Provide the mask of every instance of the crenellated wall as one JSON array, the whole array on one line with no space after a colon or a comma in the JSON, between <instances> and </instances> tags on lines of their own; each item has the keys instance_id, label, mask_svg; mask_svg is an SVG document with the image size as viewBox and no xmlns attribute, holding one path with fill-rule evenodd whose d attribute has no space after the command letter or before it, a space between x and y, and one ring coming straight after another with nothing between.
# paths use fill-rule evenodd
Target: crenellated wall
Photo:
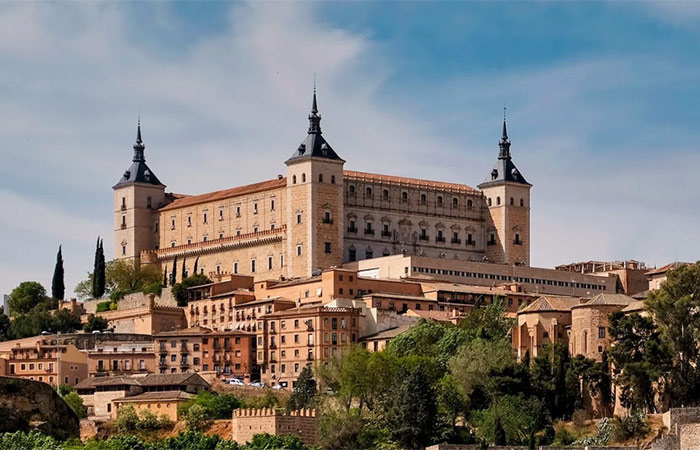
<instances>
[{"instance_id":1,"label":"crenellated wall","mask_svg":"<svg viewBox=\"0 0 700 450\"><path fill-rule=\"evenodd\" d=\"M262 409L238 409L233 411L232 426L232 439L240 444L250 442L255 434L266 433L277 436L294 434L298 435L306 445L313 445L317 442L318 432L318 418L315 409L303 409L286 413L283 409L264 408Z\"/></svg>"}]
</instances>

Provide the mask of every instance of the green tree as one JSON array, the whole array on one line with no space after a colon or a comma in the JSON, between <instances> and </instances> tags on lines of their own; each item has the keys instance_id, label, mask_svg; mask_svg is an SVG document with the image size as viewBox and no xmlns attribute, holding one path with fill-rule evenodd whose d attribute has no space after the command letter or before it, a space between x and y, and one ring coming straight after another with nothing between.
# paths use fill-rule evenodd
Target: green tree
<instances>
[{"instance_id":1,"label":"green tree","mask_svg":"<svg viewBox=\"0 0 700 450\"><path fill-rule=\"evenodd\" d=\"M45 288L38 282L27 281L21 283L18 287L13 290L10 295L8 301L9 312L12 317L15 317L21 314L27 313L38 305L42 304L46 305L51 303L47 297Z\"/></svg>"},{"instance_id":2,"label":"green tree","mask_svg":"<svg viewBox=\"0 0 700 450\"><path fill-rule=\"evenodd\" d=\"M65 295L64 272L62 253L62 249L59 245L56 261L52 282L52 297L59 300L63 300Z\"/></svg>"},{"instance_id":3,"label":"green tree","mask_svg":"<svg viewBox=\"0 0 700 450\"><path fill-rule=\"evenodd\" d=\"M397 372L393 384L393 389L386 394L384 405L384 419L387 423L391 438L405 448L413 449L424 447L430 443L437 430L436 424L437 408L435 391L430 381L429 369L423 364L419 363L410 367L402 365Z\"/></svg>"},{"instance_id":4,"label":"green tree","mask_svg":"<svg viewBox=\"0 0 700 450\"><path fill-rule=\"evenodd\" d=\"M233 410L237 409L241 407L241 401L234 396L230 394L202 391L191 400L181 407L179 411L181 415L187 415L191 407L198 405L204 408L207 419L227 419L231 417Z\"/></svg>"},{"instance_id":5,"label":"green tree","mask_svg":"<svg viewBox=\"0 0 700 450\"><path fill-rule=\"evenodd\" d=\"M666 345L671 356L673 370L670 373L668 398L671 406L694 405L700 403L700 262L693 264L680 266L667 272L667 279L658 290L652 291L646 301L646 308L651 314L660 332L660 337Z\"/></svg>"},{"instance_id":6,"label":"green tree","mask_svg":"<svg viewBox=\"0 0 700 450\"><path fill-rule=\"evenodd\" d=\"M387 350L398 357L409 356L432 356L443 371L446 367L447 363L461 345L469 340L468 333L463 329L451 324L443 324L430 320L422 319L407 331L397 336L389 342Z\"/></svg>"},{"instance_id":7,"label":"green tree","mask_svg":"<svg viewBox=\"0 0 700 450\"><path fill-rule=\"evenodd\" d=\"M48 331L55 333L59 332L64 333L71 333L83 327L79 317L66 309L61 309L54 312L51 316L51 323Z\"/></svg>"},{"instance_id":8,"label":"green tree","mask_svg":"<svg viewBox=\"0 0 700 450\"><path fill-rule=\"evenodd\" d=\"M50 436L37 431L33 431L27 432L18 431L13 433L4 433L0 434L0 447L4 450L25 450L29 449L36 450L63 450L61 443Z\"/></svg>"},{"instance_id":9,"label":"green tree","mask_svg":"<svg viewBox=\"0 0 700 450\"><path fill-rule=\"evenodd\" d=\"M670 356L652 319L638 314L625 314L619 310L610 314L609 319L609 333L612 341L612 345L609 351L614 366L615 382L621 389L620 399L623 406L633 409L646 409L652 412L656 411L655 398L662 386L659 382L670 369Z\"/></svg>"},{"instance_id":10,"label":"green tree","mask_svg":"<svg viewBox=\"0 0 700 450\"><path fill-rule=\"evenodd\" d=\"M203 274L194 274L179 283L174 284L172 288L172 294L176 299L178 306L186 306L188 302L188 288L211 283L211 280Z\"/></svg>"},{"instance_id":11,"label":"green tree","mask_svg":"<svg viewBox=\"0 0 700 450\"><path fill-rule=\"evenodd\" d=\"M315 395L316 395L316 381L313 377L312 371L310 366L305 366L299 376L295 387L287 403L287 410L289 411L307 408L311 405Z\"/></svg>"},{"instance_id":12,"label":"green tree","mask_svg":"<svg viewBox=\"0 0 700 450\"><path fill-rule=\"evenodd\" d=\"M63 399L78 417L82 419L83 418L87 417L87 408L85 407L82 399L78 393L73 391L65 395Z\"/></svg>"},{"instance_id":13,"label":"green tree","mask_svg":"<svg viewBox=\"0 0 700 450\"><path fill-rule=\"evenodd\" d=\"M157 266L150 264L141 264L137 258L133 260L115 260L110 262L106 268L106 276L114 286L114 291L118 291L127 294L143 291L144 287L160 282L160 271Z\"/></svg>"},{"instance_id":14,"label":"green tree","mask_svg":"<svg viewBox=\"0 0 700 450\"><path fill-rule=\"evenodd\" d=\"M477 396L484 394L488 397L492 397L494 393L490 391L490 384L498 382L490 379L491 375L500 373L505 375L509 370L514 373L517 364L510 345L506 340L489 341L480 339L475 339L462 346L449 364L449 368L463 396L473 404Z\"/></svg>"},{"instance_id":15,"label":"green tree","mask_svg":"<svg viewBox=\"0 0 700 450\"><path fill-rule=\"evenodd\" d=\"M171 272L170 285L170 286L174 286L176 282L177 278L177 257L176 255L173 261L173 267Z\"/></svg>"},{"instance_id":16,"label":"green tree","mask_svg":"<svg viewBox=\"0 0 700 450\"><path fill-rule=\"evenodd\" d=\"M0 314L0 341L5 341L10 339L10 328L11 324L9 316L3 311Z\"/></svg>"},{"instance_id":17,"label":"green tree","mask_svg":"<svg viewBox=\"0 0 700 450\"><path fill-rule=\"evenodd\" d=\"M83 327L83 329L86 333L90 333L94 331L103 331L109 328L109 324L107 320L100 316L96 316L93 314L89 314L87 321Z\"/></svg>"},{"instance_id":18,"label":"green tree","mask_svg":"<svg viewBox=\"0 0 700 450\"><path fill-rule=\"evenodd\" d=\"M187 410L185 417L185 421L187 426L187 429L191 431L202 431L208 427L208 414L205 408L201 405L195 404Z\"/></svg>"},{"instance_id":19,"label":"green tree","mask_svg":"<svg viewBox=\"0 0 700 450\"><path fill-rule=\"evenodd\" d=\"M133 406L130 405L119 408L117 412L117 426L120 432L129 432L133 431L137 429L139 424L139 418Z\"/></svg>"},{"instance_id":20,"label":"green tree","mask_svg":"<svg viewBox=\"0 0 700 450\"><path fill-rule=\"evenodd\" d=\"M106 268L103 247L102 240L98 237L96 246L94 262L92 294L93 298L100 298L105 294L106 282Z\"/></svg>"},{"instance_id":21,"label":"green tree","mask_svg":"<svg viewBox=\"0 0 700 450\"><path fill-rule=\"evenodd\" d=\"M280 436L267 434L255 434L250 443L246 445L246 450L270 450L274 449L295 450L306 450L309 448L304 445L299 436L293 434Z\"/></svg>"},{"instance_id":22,"label":"green tree","mask_svg":"<svg viewBox=\"0 0 700 450\"><path fill-rule=\"evenodd\" d=\"M514 324L514 319L510 319L507 315L505 305L501 297L496 296L491 303L484 307L477 307L482 305L477 301L477 303L470 313L459 323L459 327L465 330L471 339L480 338L486 340L509 340L508 336Z\"/></svg>"}]
</instances>

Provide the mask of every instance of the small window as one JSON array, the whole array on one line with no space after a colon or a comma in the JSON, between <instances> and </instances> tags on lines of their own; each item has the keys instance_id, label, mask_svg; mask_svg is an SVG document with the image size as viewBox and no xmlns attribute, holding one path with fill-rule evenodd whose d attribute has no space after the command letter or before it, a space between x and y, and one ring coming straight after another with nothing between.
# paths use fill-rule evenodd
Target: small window
<instances>
[{"instance_id":1,"label":"small window","mask_svg":"<svg viewBox=\"0 0 700 450\"><path fill-rule=\"evenodd\" d=\"M251 272L254 273L255 273L256 269L256 262L253 258L253 260L251 260Z\"/></svg>"},{"instance_id":2,"label":"small window","mask_svg":"<svg viewBox=\"0 0 700 450\"><path fill-rule=\"evenodd\" d=\"M126 255L126 245L122 245L122 255Z\"/></svg>"},{"instance_id":3,"label":"small window","mask_svg":"<svg viewBox=\"0 0 700 450\"><path fill-rule=\"evenodd\" d=\"M203 214L203 223L206 224L207 222L207 214L205 211Z\"/></svg>"},{"instance_id":4,"label":"small window","mask_svg":"<svg viewBox=\"0 0 700 450\"><path fill-rule=\"evenodd\" d=\"M452 206L455 208L457 208L459 203L458 198L453 198L452 202Z\"/></svg>"},{"instance_id":5,"label":"small window","mask_svg":"<svg viewBox=\"0 0 700 450\"><path fill-rule=\"evenodd\" d=\"M606 336L606 328L604 327L599 327L598 332L599 330L599 338L604 339Z\"/></svg>"},{"instance_id":6,"label":"small window","mask_svg":"<svg viewBox=\"0 0 700 450\"><path fill-rule=\"evenodd\" d=\"M371 197L372 195L372 189L369 187L367 187L366 190L366 195L367 197Z\"/></svg>"},{"instance_id":7,"label":"small window","mask_svg":"<svg viewBox=\"0 0 700 450\"><path fill-rule=\"evenodd\" d=\"M514 199L512 196L510 199L510 204L511 206L514 205Z\"/></svg>"},{"instance_id":8,"label":"small window","mask_svg":"<svg viewBox=\"0 0 700 450\"><path fill-rule=\"evenodd\" d=\"M152 197L148 196L147 199L147 208L152 208Z\"/></svg>"},{"instance_id":9,"label":"small window","mask_svg":"<svg viewBox=\"0 0 700 450\"><path fill-rule=\"evenodd\" d=\"M389 190L385 189L383 191L382 197L383 195L383 199L388 200L389 198Z\"/></svg>"},{"instance_id":10,"label":"small window","mask_svg":"<svg viewBox=\"0 0 700 450\"><path fill-rule=\"evenodd\" d=\"M297 183L297 179L296 175L293 175L292 180L292 184L296 184Z\"/></svg>"},{"instance_id":11,"label":"small window","mask_svg":"<svg viewBox=\"0 0 700 450\"><path fill-rule=\"evenodd\" d=\"M490 198L488 198L487 202L489 207L492 206L492 199Z\"/></svg>"},{"instance_id":12,"label":"small window","mask_svg":"<svg viewBox=\"0 0 700 450\"><path fill-rule=\"evenodd\" d=\"M297 245L297 256L301 256L302 254L302 245Z\"/></svg>"},{"instance_id":13,"label":"small window","mask_svg":"<svg viewBox=\"0 0 700 450\"><path fill-rule=\"evenodd\" d=\"M301 213L297 213L297 224L301 224L302 222L302 215Z\"/></svg>"},{"instance_id":14,"label":"small window","mask_svg":"<svg viewBox=\"0 0 700 450\"><path fill-rule=\"evenodd\" d=\"M322 183L323 181L323 175L321 174L319 174L319 182Z\"/></svg>"},{"instance_id":15,"label":"small window","mask_svg":"<svg viewBox=\"0 0 700 450\"><path fill-rule=\"evenodd\" d=\"M274 211L275 209L275 201L276 200L272 199L270 201L270 207L271 211Z\"/></svg>"},{"instance_id":16,"label":"small window","mask_svg":"<svg viewBox=\"0 0 700 450\"><path fill-rule=\"evenodd\" d=\"M496 204L499 205L501 204L501 200L500 196L497 196L496 200Z\"/></svg>"},{"instance_id":17,"label":"small window","mask_svg":"<svg viewBox=\"0 0 700 450\"><path fill-rule=\"evenodd\" d=\"M326 254L330 254L331 252L331 243L329 242L325 242L324 245L324 251Z\"/></svg>"},{"instance_id":18,"label":"small window","mask_svg":"<svg viewBox=\"0 0 700 450\"><path fill-rule=\"evenodd\" d=\"M306 182L306 177L305 173L302 173L302 183Z\"/></svg>"},{"instance_id":19,"label":"small window","mask_svg":"<svg viewBox=\"0 0 700 450\"><path fill-rule=\"evenodd\" d=\"M335 184L335 177L333 174L331 177L331 184Z\"/></svg>"},{"instance_id":20,"label":"small window","mask_svg":"<svg viewBox=\"0 0 700 450\"><path fill-rule=\"evenodd\" d=\"M467 209L470 210L473 208L473 202L472 200L468 200L467 203Z\"/></svg>"},{"instance_id":21,"label":"small window","mask_svg":"<svg viewBox=\"0 0 700 450\"><path fill-rule=\"evenodd\" d=\"M437 204L438 206L442 206L443 204L443 198L442 196L438 196L437 199Z\"/></svg>"},{"instance_id":22,"label":"small window","mask_svg":"<svg viewBox=\"0 0 700 450\"><path fill-rule=\"evenodd\" d=\"M268 270L272 270L273 268L273 260L272 256L268 256Z\"/></svg>"},{"instance_id":23,"label":"small window","mask_svg":"<svg viewBox=\"0 0 700 450\"><path fill-rule=\"evenodd\" d=\"M421 204L423 205L427 204L427 198L426 194L421 194L420 199Z\"/></svg>"},{"instance_id":24,"label":"small window","mask_svg":"<svg viewBox=\"0 0 700 450\"><path fill-rule=\"evenodd\" d=\"M524 205L524 200L522 199L520 199L520 206L523 207Z\"/></svg>"},{"instance_id":25,"label":"small window","mask_svg":"<svg viewBox=\"0 0 700 450\"><path fill-rule=\"evenodd\" d=\"M408 192L404 191L402 193L402 201L408 201Z\"/></svg>"},{"instance_id":26,"label":"small window","mask_svg":"<svg viewBox=\"0 0 700 450\"><path fill-rule=\"evenodd\" d=\"M254 214L258 214L258 204L256 201L253 205L253 212Z\"/></svg>"},{"instance_id":27,"label":"small window","mask_svg":"<svg viewBox=\"0 0 700 450\"><path fill-rule=\"evenodd\" d=\"M350 196L351 195L355 195L355 187L354 185L350 185L348 189L349 189Z\"/></svg>"}]
</instances>

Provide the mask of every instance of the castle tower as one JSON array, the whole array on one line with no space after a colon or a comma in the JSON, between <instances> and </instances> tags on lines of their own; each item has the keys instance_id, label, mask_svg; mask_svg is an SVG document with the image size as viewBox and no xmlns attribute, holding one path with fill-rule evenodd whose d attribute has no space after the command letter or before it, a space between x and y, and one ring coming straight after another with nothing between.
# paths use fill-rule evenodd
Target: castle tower
<instances>
[{"instance_id":1,"label":"castle tower","mask_svg":"<svg viewBox=\"0 0 700 450\"><path fill-rule=\"evenodd\" d=\"M145 147L142 140L139 119L136 142L133 146L134 153L131 166L126 170L117 184L113 186L114 194L114 227L115 259L135 258L140 256L141 251L154 249L158 241L158 228L155 222L155 212L165 201L165 187L146 164L144 151Z\"/></svg>"},{"instance_id":2,"label":"castle tower","mask_svg":"<svg viewBox=\"0 0 700 450\"><path fill-rule=\"evenodd\" d=\"M322 135L320 124L321 118L317 107L316 92L314 87L312 107L309 117L309 127L306 138L286 162L287 168L287 275L291 277L309 276L317 270L341 265L343 252L343 168L344 162L326 141Z\"/></svg>"},{"instance_id":3,"label":"castle tower","mask_svg":"<svg viewBox=\"0 0 700 450\"><path fill-rule=\"evenodd\" d=\"M530 266L530 190L532 185L528 183L513 163L510 151L511 144L508 137L505 114L505 108L502 135L499 145L500 150L498 160L486 181L477 186L485 196L487 209L486 226L486 256L490 262L502 264Z\"/></svg>"}]
</instances>

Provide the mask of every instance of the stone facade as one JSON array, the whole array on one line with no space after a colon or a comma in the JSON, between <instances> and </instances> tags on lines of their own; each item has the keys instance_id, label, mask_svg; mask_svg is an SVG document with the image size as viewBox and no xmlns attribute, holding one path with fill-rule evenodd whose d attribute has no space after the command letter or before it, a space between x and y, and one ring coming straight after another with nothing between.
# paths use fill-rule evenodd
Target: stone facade
<instances>
[{"instance_id":1,"label":"stone facade","mask_svg":"<svg viewBox=\"0 0 700 450\"><path fill-rule=\"evenodd\" d=\"M312 446L317 443L318 435L318 418L314 409L303 409L286 413L282 410L276 409L238 409L233 411L232 426L232 440L242 445L252 441L253 435L265 433L278 436L294 434L298 435L305 445Z\"/></svg>"},{"instance_id":2,"label":"stone facade","mask_svg":"<svg viewBox=\"0 0 700 450\"><path fill-rule=\"evenodd\" d=\"M96 315L102 317L108 321L110 326L116 333L139 334L151 335L165 331L175 330L186 327L187 323L183 309L175 306L162 306L156 305L154 295L150 294L147 305L130 308L123 307L120 301L117 310L113 310L96 313ZM84 324L88 319L88 315L82 315L81 320Z\"/></svg>"},{"instance_id":3,"label":"stone facade","mask_svg":"<svg viewBox=\"0 0 700 450\"><path fill-rule=\"evenodd\" d=\"M253 275L256 280L307 277L319 270L339 266L346 262L396 254L420 255L470 261L488 261L500 264L528 266L530 257L530 184L520 177L511 160L504 122L504 134L500 146L507 140L508 152L499 154L499 162L515 172L489 179L476 189L466 185L344 170L344 162L321 136L320 117L317 111L309 116L310 124L307 138L286 162L286 176L245 186L194 196L167 194L165 188L145 164L144 147L139 131L132 166L114 187L115 255L119 258L140 258L142 262L158 264L164 272L172 269L174 258L178 258L177 280L181 277L183 265L187 275L192 273L194 262L198 257L198 271L207 274L236 273Z\"/></svg>"},{"instance_id":4,"label":"stone facade","mask_svg":"<svg viewBox=\"0 0 700 450\"><path fill-rule=\"evenodd\" d=\"M19 341L12 341L0 351L0 356L3 360L7 376L48 383L53 386L60 384L75 385L88 376L88 367L86 355L78 350L74 344L61 344L57 345L42 336L34 337L34 343L21 344L27 340Z\"/></svg>"},{"instance_id":5,"label":"stone facade","mask_svg":"<svg viewBox=\"0 0 700 450\"><path fill-rule=\"evenodd\" d=\"M601 361L603 352L610 347L611 343L608 330L608 317L611 312L619 310L637 302L630 297L620 294L600 294L592 299L571 308L571 324L569 340L570 353L574 356L579 354L597 361Z\"/></svg>"},{"instance_id":6,"label":"stone facade","mask_svg":"<svg viewBox=\"0 0 700 450\"><path fill-rule=\"evenodd\" d=\"M151 340L142 342L104 342L96 344L94 348L85 350L87 356L88 370L88 376L100 376L129 375L155 373L155 360L154 343Z\"/></svg>"}]
</instances>

